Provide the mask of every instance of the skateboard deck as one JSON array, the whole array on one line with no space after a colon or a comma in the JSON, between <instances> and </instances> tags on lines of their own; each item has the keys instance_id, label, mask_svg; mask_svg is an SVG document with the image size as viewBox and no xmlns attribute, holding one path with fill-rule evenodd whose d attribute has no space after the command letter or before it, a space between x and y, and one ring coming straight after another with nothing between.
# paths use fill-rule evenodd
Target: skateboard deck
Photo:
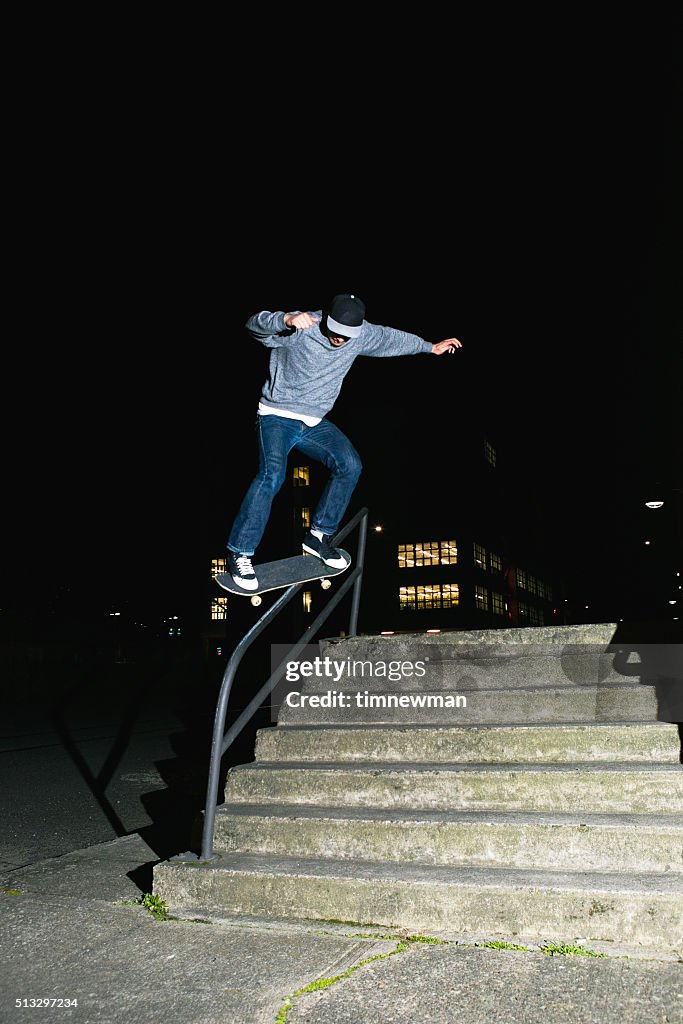
<instances>
[{"instance_id":1,"label":"skateboard deck","mask_svg":"<svg viewBox=\"0 0 683 1024\"><path fill-rule=\"evenodd\" d=\"M331 568L314 555L301 555L253 565L260 585L256 590L247 590L237 587L229 573L218 573L215 577L216 582L224 589L235 595L250 598L253 605L258 606L261 602L261 594L274 590L319 579L324 590L331 586L331 578L346 571L351 563L351 556L344 549L338 548L347 560L347 565L341 569Z\"/></svg>"}]
</instances>

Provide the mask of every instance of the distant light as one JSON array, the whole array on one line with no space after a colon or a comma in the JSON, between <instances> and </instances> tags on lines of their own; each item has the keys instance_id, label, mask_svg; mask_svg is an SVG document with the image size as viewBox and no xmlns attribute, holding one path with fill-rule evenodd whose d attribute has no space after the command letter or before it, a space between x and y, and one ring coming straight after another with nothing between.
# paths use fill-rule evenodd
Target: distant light
<instances>
[{"instance_id":1,"label":"distant light","mask_svg":"<svg viewBox=\"0 0 683 1024\"><path fill-rule=\"evenodd\" d=\"M440 634L441 630L439 629L429 629L425 631L428 634Z\"/></svg>"},{"instance_id":2,"label":"distant light","mask_svg":"<svg viewBox=\"0 0 683 1024\"><path fill-rule=\"evenodd\" d=\"M674 599L670 599L668 603L671 605L674 605L678 602Z\"/></svg>"},{"instance_id":3,"label":"distant light","mask_svg":"<svg viewBox=\"0 0 683 1024\"><path fill-rule=\"evenodd\" d=\"M109 615L112 616L119 616L122 614L119 612L110 612Z\"/></svg>"},{"instance_id":4,"label":"distant light","mask_svg":"<svg viewBox=\"0 0 683 1024\"><path fill-rule=\"evenodd\" d=\"M375 525L373 528L375 532L380 533L378 532L382 532L383 528L382 525Z\"/></svg>"},{"instance_id":5,"label":"distant light","mask_svg":"<svg viewBox=\"0 0 683 1024\"><path fill-rule=\"evenodd\" d=\"M655 500L653 501L646 501L645 504L647 508L654 509L659 509L664 505L664 501L660 500Z\"/></svg>"},{"instance_id":6,"label":"distant light","mask_svg":"<svg viewBox=\"0 0 683 1024\"><path fill-rule=\"evenodd\" d=\"M587 609L589 608L589 605L586 605L584 606L586 610Z\"/></svg>"},{"instance_id":7,"label":"distant light","mask_svg":"<svg viewBox=\"0 0 683 1024\"><path fill-rule=\"evenodd\" d=\"M386 636L390 635L394 635L394 631L381 631L380 635Z\"/></svg>"},{"instance_id":8,"label":"distant light","mask_svg":"<svg viewBox=\"0 0 683 1024\"><path fill-rule=\"evenodd\" d=\"M651 541L649 540L647 540L644 542L646 546L650 545L651 543Z\"/></svg>"}]
</instances>

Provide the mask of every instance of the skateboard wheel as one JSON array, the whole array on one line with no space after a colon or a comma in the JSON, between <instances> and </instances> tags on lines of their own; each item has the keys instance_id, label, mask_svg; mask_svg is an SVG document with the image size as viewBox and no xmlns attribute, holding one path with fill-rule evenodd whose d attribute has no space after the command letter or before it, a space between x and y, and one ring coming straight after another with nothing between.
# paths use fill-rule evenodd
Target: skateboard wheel
<instances>
[{"instance_id":1,"label":"skateboard wheel","mask_svg":"<svg viewBox=\"0 0 683 1024\"><path fill-rule=\"evenodd\" d=\"M321 579L321 588L325 590L331 587L331 581L328 579Z\"/></svg>"},{"instance_id":2,"label":"skateboard wheel","mask_svg":"<svg viewBox=\"0 0 683 1024\"><path fill-rule=\"evenodd\" d=\"M255 607L257 607L262 603L262 599L260 595L254 595L256 596L252 596L250 600L252 605Z\"/></svg>"}]
</instances>

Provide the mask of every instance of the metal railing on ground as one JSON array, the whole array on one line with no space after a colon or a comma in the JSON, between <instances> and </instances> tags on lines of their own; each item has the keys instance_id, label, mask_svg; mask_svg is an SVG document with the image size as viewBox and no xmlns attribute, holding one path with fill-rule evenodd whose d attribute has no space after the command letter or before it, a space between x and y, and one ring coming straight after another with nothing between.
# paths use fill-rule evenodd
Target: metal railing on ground
<instances>
[{"instance_id":1,"label":"metal railing on ground","mask_svg":"<svg viewBox=\"0 0 683 1024\"><path fill-rule=\"evenodd\" d=\"M363 507L333 539L335 545L340 544L357 525L359 533L355 564L340 587L327 603L320 613L290 650L226 733L225 724L230 694L235 675L244 655L257 638L305 584L301 583L290 586L259 619L237 645L228 662L223 676L215 714L200 859L206 861L214 860L213 842L221 762L223 755L253 717L284 673L287 661L295 657L312 639L348 591L353 587L348 635L356 636L367 534L368 509ZM188 855L183 854L174 859L188 859Z\"/></svg>"}]
</instances>

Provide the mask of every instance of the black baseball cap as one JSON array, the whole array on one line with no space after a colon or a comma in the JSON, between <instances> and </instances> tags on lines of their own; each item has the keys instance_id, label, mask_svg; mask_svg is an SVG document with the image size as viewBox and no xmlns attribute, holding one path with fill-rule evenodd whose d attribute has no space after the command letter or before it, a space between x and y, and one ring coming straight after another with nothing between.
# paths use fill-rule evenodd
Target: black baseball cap
<instances>
[{"instance_id":1,"label":"black baseball cap","mask_svg":"<svg viewBox=\"0 0 683 1024\"><path fill-rule=\"evenodd\" d=\"M327 313L327 327L330 332L340 336L355 338L360 334L365 314L365 305L361 299L352 294L341 294L333 297L329 305Z\"/></svg>"}]
</instances>

